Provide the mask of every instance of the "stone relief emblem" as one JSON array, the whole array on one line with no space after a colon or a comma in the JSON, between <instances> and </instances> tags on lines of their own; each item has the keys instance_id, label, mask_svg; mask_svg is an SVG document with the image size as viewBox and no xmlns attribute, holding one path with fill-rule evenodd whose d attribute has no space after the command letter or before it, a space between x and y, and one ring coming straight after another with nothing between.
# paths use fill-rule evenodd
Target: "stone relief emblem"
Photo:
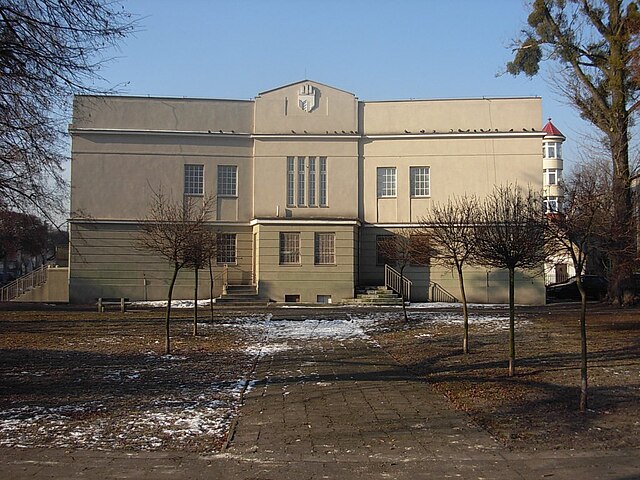
<instances>
[{"instance_id":1,"label":"stone relief emblem","mask_svg":"<svg viewBox=\"0 0 640 480\"><path fill-rule=\"evenodd\" d=\"M298 94L298 105L300 109L308 113L312 112L316 108L317 100L317 89L311 85L308 84L303 86L300 90Z\"/></svg>"}]
</instances>

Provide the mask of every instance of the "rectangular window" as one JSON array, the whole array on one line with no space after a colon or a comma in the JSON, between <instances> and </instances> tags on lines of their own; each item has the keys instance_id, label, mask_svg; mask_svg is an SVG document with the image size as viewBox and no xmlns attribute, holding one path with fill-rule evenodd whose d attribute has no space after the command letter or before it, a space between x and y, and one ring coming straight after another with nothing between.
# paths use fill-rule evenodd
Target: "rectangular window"
<instances>
[{"instance_id":1,"label":"rectangular window","mask_svg":"<svg viewBox=\"0 0 640 480\"><path fill-rule=\"evenodd\" d=\"M314 263L317 265L335 265L335 233L315 233L314 252Z\"/></svg>"},{"instance_id":2,"label":"rectangular window","mask_svg":"<svg viewBox=\"0 0 640 480\"><path fill-rule=\"evenodd\" d=\"M410 189L412 197L428 197L430 194L430 167L410 167Z\"/></svg>"},{"instance_id":3,"label":"rectangular window","mask_svg":"<svg viewBox=\"0 0 640 480\"><path fill-rule=\"evenodd\" d=\"M331 304L332 302L332 300L331 295L317 295L317 302L315 303L324 304Z\"/></svg>"},{"instance_id":4,"label":"rectangular window","mask_svg":"<svg viewBox=\"0 0 640 480\"><path fill-rule=\"evenodd\" d=\"M561 178L561 170L557 169L545 169L544 172L544 184L547 185L557 185L559 182Z\"/></svg>"},{"instance_id":5,"label":"rectangular window","mask_svg":"<svg viewBox=\"0 0 640 480\"><path fill-rule=\"evenodd\" d=\"M236 233L224 233L218 235L216 258L217 264L236 264Z\"/></svg>"},{"instance_id":6,"label":"rectangular window","mask_svg":"<svg viewBox=\"0 0 640 480\"><path fill-rule=\"evenodd\" d=\"M308 168L309 172L308 177L308 206L316 206L316 157L308 157Z\"/></svg>"},{"instance_id":7,"label":"rectangular window","mask_svg":"<svg viewBox=\"0 0 640 480\"><path fill-rule=\"evenodd\" d=\"M291 157L287 157L287 206L295 206L295 161L294 157L289 156Z\"/></svg>"},{"instance_id":8,"label":"rectangular window","mask_svg":"<svg viewBox=\"0 0 640 480\"><path fill-rule=\"evenodd\" d=\"M396 167L378 167L377 170L377 182L378 198L389 197L396 197Z\"/></svg>"},{"instance_id":9,"label":"rectangular window","mask_svg":"<svg viewBox=\"0 0 640 480\"><path fill-rule=\"evenodd\" d=\"M219 196L237 196L237 166L223 165L218 165L217 191Z\"/></svg>"},{"instance_id":10,"label":"rectangular window","mask_svg":"<svg viewBox=\"0 0 640 480\"><path fill-rule=\"evenodd\" d=\"M556 197L548 197L544 198L544 207L545 213L556 213L559 211L558 198Z\"/></svg>"},{"instance_id":11,"label":"rectangular window","mask_svg":"<svg viewBox=\"0 0 640 480\"><path fill-rule=\"evenodd\" d=\"M297 184L298 192L298 206L305 206L305 157L298 157L298 186Z\"/></svg>"},{"instance_id":12,"label":"rectangular window","mask_svg":"<svg viewBox=\"0 0 640 480\"><path fill-rule=\"evenodd\" d=\"M324 207L328 205L327 188L327 157L320 157L319 160L319 205Z\"/></svg>"},{"instance_id":13,"label":"rectangular window","mask_svg":"<svg viewBox=\"0 0 640 480\"><path fill-rule=\"evenodd\" d=\"M192 165L188 164L184 166L184 195L195 196L200 196L204 195L204 165Z\"/></svg>"},{"instance_id":14,"label":"rectangular window","mask_svg":"<svg viewBox=\"0 0 640 480\"><path fill-rule=\"evenodd\" d=\"M543 153L544 158L551 158L551 159L555 158L560 159L562 158L561 153L561 143L557 142L548 142L543 147Z\"/></svg>"},{"instance_id":15,"label":"rectangular window","mask_svg":"<svg viewBox=\"0 0 640 480\"><path fill-rule=\"evenodd\" d=\"M280 232L279 249L280 264L300 264L300 234L297 232Z\"/></svg>"},{"instance_id":16,"label":"rectangular window","mask_svg":"<svg viewBox=\"0 0 640 480\"><path fill-rule=\"evenodd\" d=\"M298 294L285 294L285 300L283 300L287 303L299 303L300 301L300 295Z\"/></svg>"}]
</instances>

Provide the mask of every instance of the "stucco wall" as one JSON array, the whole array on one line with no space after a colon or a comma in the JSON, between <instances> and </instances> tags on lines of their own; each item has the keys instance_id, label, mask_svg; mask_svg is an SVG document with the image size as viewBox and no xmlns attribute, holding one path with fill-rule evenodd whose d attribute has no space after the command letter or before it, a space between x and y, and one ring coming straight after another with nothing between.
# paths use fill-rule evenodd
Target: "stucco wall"
<instances>
[{"instance_id":1,"label":"stucco wall","mask_svg":"<svg viewBox=\"0 0 640 480\"><path fill-rule=\"evenodd\" d=\"M168 261L158 255L140 250L136 243L139 233L138 226L131 224L82 223L84 224L72 224L70 235L71 246L70 265L70 301L76 303L91 303L100 297L126 297L132 300L165 300L172 274L172 268ZM217 231L237 234L237 264L229 267L230 282L249 283L251 279L251 257L252 239L250 227L221 227ZM173 295L174 299L193 299L194 272L183 268L179 273ZM198 297L202 299L209 298L210 279L208 269L204 269L199 272L199 288ZM217 264L214 268L214 295L220 295L222 287L222 266Z\"/></svg>"},{"instance_id":2,"label":"stucco wall","mask_svg":"<svg viewBox=\"0 0 640 480\"><path fill-rule=\"evenodd\" d=\"M283 223L279 224L257 225L256 229L259 233L259 294L279 302L284 301L286 295L299 295L301 303L316 302L318 295L331 295L333 303L338 303L343 299L353 297L355 281L355 226L318 224L314 225L296 225ZM335 265L314 265L314 232L335 232L335 251L336 261ZM300 265L279 265L279 244L280 232L300 232Z\"/></svg>"}]
</instances>

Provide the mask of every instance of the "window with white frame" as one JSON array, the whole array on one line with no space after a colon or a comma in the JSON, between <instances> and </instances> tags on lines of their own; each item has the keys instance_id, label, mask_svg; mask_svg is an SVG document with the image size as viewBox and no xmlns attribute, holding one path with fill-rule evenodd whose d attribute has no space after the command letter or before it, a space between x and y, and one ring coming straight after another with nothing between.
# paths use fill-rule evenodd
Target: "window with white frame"
<instances>
[{"instance_id":1,"label":"window with white frame","mask_svg":"<svg viewBox=\"0 0 640 480\"><path fill-rule=\"evenodd\" d=\"M335 233L331 232L321 232L323 233L315 232L314 251L314 263L317 265L335 265Z\"/></svg>"},{"instance_id":2,"label":"window with white frame","mask_svg":"<svg viewBox=\"0 0 640 480\"><path fill-rule=\"evenodd\" d=\"M279 262L281 265L294 264L300 264L300 232L281 232L279 240Z\"/></svg>"},{"instance_id":3,"label":"window with white frame","mask_svg":"<svg viewBox=\"0 0 640 480\"><path fill-rule=\"evenodd\" d=\"M295 158L290 155L287 159L287 206L295 206Z\"/></svg>"},{"instance_id":4,"label":"window with white frame","mask_svg":"<svg viewBox=\"0 0 640 480\"><path fill-rule=\"evenodd\" d=\"M559 210L559 202L558 197L545 197L543 201L544 201L544 209L545 213L557 213Z\"/></svg>"},{"instance_id":5,"label":"window with white frame","mask_svg":"<svg viewBox=\"0 0 640 480\"><path fill-rule=\"evenodd\" d=\"M327 183L327 157L319 157L319 204L322 208L328 206Z\"/></svg>"},{"instance_id":6,"label":"window with white frame","mask_svg":"<svg viewBox=\"0 0 640 480\"><path fill-rule=\"evenodd\" d=\"M396 197L396 167L377 167L377 194L378 198L389 197Z\"/></svg>"},{"instance_id":7,"label":"window with white frame","mask_svg":"<svg viewBox=\"0 0 640 480\"><path fill-rule=\"evenodd\" d=\"M237 260L236 253L236 233L223 233L218 235L217 240L216 262L219 264L235 264Z\"/></svg>"},{"instance_id":8,"label":"window with white frame","mask_svg":"<svg viewBox=\"0 0 640 480\"><path fill-rule=\"evenodd\" d=\"M184 195L189 196L204 196L204 165L185 164L184 167Z\"/></svg>"},{"instance_id":9,"label":"window with white frame","mask_svg":"<svg viewBox=\"0 0 640 480\"><path fill-rule=\"evenodd\" d=\"M430 167L410 167L410 189L412 197L428 197L430 194Z\"/></svg>"},{"instance_id":10,"label":"window with white frame","mask_svg":"<svg viewBox=\"0 0 640 480\"><path fill-rule=\"evenodd\" d=\"M308 159L308 206L316 206L316 157L311 157L311 155Z\"/></svg>"},{"instance_id":11,"label":"window with white frame","mask_svg":"<svg viewBox=\"0 0 640 480\"><path fill-rule=\"evenodd\" d=\"M562 158L562 154L561 150L562 144L561 142L546 142L543 146L543 154L544 158L553 158L560 159Z\"/></svg>"},{"instance_id":12,"label":"window with white frame","mask_svg":"<svg viewBox=\"0 0 640 480\"><path fill-rule=\"evenodd\" d=\"M297 202L298 206L304 206L305 204L305 157L298 157L298 173L297 198Z\"/></svg>"},{"instance_id":13,"label":"window with white frame","mask_svg":"<svg viewBox=\"0 0 640 480\"><path fill-rule=\"evenodd\" d=\"M233 165L218 165L217 192L219 196L237 196L237 166Z\"/></svg>"},{"instance_id":14,"label":"window with white frame","mask_svg":"<svg viewBox=\"0 0 640 480\"><path fill-rule=\"evenodd\" d=\"M544 169L544 185L556 185L560 182L561 178L561 169Z\"/></svg>"},{"instance_id":15,"label":"window with white frame","mask_svg":"<svg viewBox=\"0 0 640 480\"><path fill-rule=\"evenodd\" d=\"M286 169L287 173L286 180L286 199L288 207L313 207L317 206L326 207L328 203L327 184L327 157L321 157L311 156L307 157L301 156L288 156Z\"/></svg>"}]
</instances>

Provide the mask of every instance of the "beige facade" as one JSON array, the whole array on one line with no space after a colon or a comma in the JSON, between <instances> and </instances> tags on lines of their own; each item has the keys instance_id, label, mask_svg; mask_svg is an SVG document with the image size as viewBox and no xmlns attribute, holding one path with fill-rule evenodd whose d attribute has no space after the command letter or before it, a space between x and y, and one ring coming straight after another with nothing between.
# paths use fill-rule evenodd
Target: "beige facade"
<instances>
[{"instance_id":1,"label":"beige facade","mask_svg":"<svg viewBox=\"0 0 640 480\"><path fill-rule=\"evenodd\" d=\"M433 203L466 193L484 196L497 184L515 183L541 189L542 154L541 99L523 98L362 102L350 93L312 81L303 81L262 93L251 101L79 96L75 100L72 133L70 301L87 302L99 297L127 297L133 299L163 299L170 276L169 265L135 247L139 220L146 216L150 192L160 187L178 199L187 194L215 196L216 204L210 225L233 241L233 259L225 258L231 283L255 284L259 294L274 301L337 302L353 297L356 286L382 284L384 266L377 263L376 237L416 224ZM506 282L501 282L502 272L469 271L472 301L493 302L506 300ZM450 272L429 267L409 268L414 286L412 300L429 300L428 285L433 281L457 296L457 287ZM544 278L534 274L519 278L516 302L544 303ZM185 271L179 275L176 296L190 298L193 272ZM201 272L201 298L209 298L209 273ZM222 261L215 269L219 280L223 268ZM215 292L220 294L220 283L216 281Z\"/></svg>"}]
</instances>

